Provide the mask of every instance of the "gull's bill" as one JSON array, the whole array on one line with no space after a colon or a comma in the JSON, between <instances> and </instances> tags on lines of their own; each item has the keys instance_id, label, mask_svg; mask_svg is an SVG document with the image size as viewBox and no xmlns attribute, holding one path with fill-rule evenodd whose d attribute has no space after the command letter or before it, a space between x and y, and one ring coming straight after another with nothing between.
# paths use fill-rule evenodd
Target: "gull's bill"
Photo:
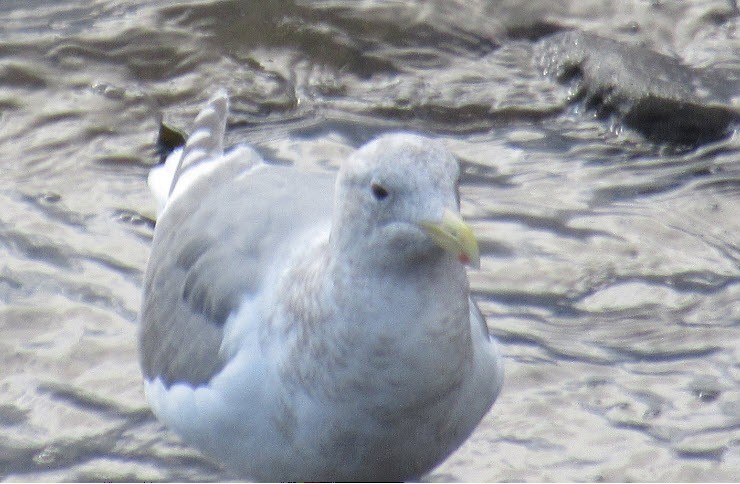
<instances>
[{"instance_id":1,"label":"gull's bill","mask_svg":"<svg viewBox=\"0 0 740 484\"><path fill-rule=\"evenodd\" d=\"M445 209L439 221L431 221L427 220L421 221L419 225L427 232L435 243L445 250L455 255L463 263L475 268L480 268L480 254L477 240L470 226L463 221L461 217L450 209Z\"/></svg>"}]
</instances>

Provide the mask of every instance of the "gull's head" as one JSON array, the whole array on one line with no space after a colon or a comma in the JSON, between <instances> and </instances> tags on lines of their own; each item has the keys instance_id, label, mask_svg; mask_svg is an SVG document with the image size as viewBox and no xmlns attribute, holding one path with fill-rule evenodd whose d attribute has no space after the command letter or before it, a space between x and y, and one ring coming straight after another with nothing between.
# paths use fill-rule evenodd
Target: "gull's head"
<instances>
[{"instance_id":1,"label":"gull's head","mask_svg":"<svg viewBox=\"0 0 740 484\"><path fill-rule=\"evenodd\" d=\"M479 252L477 242L469 226L463 222L459 212L459 164L441 142L416 135L403 133L384 135L368 143L355 152L343 164L338 175L332 234L333 242L340 244L342 252L357 260L377 264L400 266L429 258L442 257L448 254L467 264L477 267L479 263Z\"/></svg>"}]
</instances>

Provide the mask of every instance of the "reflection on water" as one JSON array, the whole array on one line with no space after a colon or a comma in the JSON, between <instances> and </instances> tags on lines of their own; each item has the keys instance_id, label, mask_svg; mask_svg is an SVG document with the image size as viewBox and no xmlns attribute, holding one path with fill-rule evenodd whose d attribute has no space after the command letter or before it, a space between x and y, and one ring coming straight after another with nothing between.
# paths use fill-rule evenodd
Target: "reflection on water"
<instances>
[{"instance_id":1,"label":"reflection on water","mask_svg":"<svg viewBox=\"0 0 740 484\"><path fill-rule=\"evenodd\" d=\"M689 64L739 70L736 15L727 15L728 2L698 0L673 4L646 2L540 2L268 2L206 1L172 5L167 2L0 2L0 151L3 161L0 180L0 477L11 480L222 480L230 477L157 424L144 403L135 347L140 284L149 248L153 207L144 183L148 167L158 159L154 145L160 116L185 130L202 102L219 85L231 91L235 112L230 121L231 141L247 139L273 160L333 170L349 150L380 131L411 128L443 137L463 163L463 210L482 242L482 269L471 273L473 289L506 355L507 379L501 397L469 442L427 478L438 480L735 480L740 466L740 238L740 160L737 135L687 152L647 143L636 134L567 106L568 91L542 76L531 60L533 39L564 26L576 26L682 57Z\"/></svg>"}]
</instances>

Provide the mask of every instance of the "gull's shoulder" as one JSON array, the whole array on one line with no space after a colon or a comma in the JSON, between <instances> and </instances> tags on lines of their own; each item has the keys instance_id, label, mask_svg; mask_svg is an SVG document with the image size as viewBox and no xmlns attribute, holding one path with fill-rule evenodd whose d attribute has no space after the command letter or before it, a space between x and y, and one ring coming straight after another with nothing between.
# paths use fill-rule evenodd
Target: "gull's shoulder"
<instances>
[{"instance_id":1,"label":"gull's shoulder","mask_svg":"<svg viewBox=\"0 0 740 484\"><path fill-rule=\"evenodd\" d=\"M145 277L144 299L142 306L140 342L143 368L148 378L160 377L167 383L182 381L195 385L204 384L226 364L225 355L220 353L226 319L248 298L253 298L260 292L269 273L279 269L287 252L315 227L329 229L333 178L324 174L306 173L287 167L269 167L252 171L246 176L224 183L201 198L197 183L188 194L169 206L157 224L149 262Z\"/></svg>"}]
</instances>

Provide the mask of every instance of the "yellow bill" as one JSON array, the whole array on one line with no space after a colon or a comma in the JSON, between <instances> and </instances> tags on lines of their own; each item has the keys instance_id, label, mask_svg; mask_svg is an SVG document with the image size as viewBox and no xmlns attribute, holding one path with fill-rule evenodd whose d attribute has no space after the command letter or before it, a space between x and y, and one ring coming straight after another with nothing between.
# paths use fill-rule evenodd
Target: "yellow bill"
<instances>
[{"instance_id":1,"label":"yellow bill","mask_svg":"<svg viewBox=\"0 0 740 484\"><path fill-rule=\"evenodd\" d=\"M440 221L421 221L419 225L427 232L435 243L445 250L457 256L462 263L467 264L475 268L480 268L480 254L477 240L472 230L469 225L465 223L459 215L449 209L445 209Z\"/></svg>"}]
</instances>

